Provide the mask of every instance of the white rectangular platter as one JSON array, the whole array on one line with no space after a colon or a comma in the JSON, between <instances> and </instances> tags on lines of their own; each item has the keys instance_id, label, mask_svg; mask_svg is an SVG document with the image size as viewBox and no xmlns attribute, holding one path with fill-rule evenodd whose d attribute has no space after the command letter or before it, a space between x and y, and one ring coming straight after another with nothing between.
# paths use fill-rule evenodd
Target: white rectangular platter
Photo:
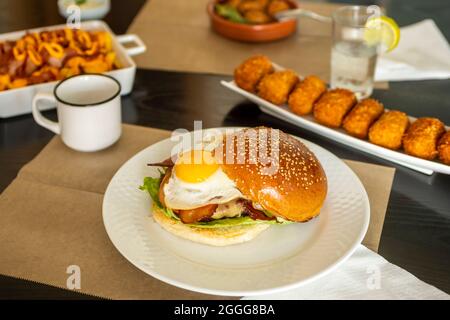
<instances>
[{"instance_id":1,"label":"white rectangular platter","mask_svg":"<svg viewBox=\"0 0 450 320\"><path fill-rule=\"evenodd\" d=\"M138 36L132 34L128 34L116 37L107 24L102 21L89 21L81 23L81 29L86 30L107 31L112 37L113 48L118 60L123 67L106 73L119 81L122 87L121 94L124 95L131 92L135 78L136 66L131 57L144 52L146 48L144 44ZM10 90L0 91L0 118L6 118L24 114L31 113L32 99L37 92L52 92L58 81L38 84ZM20 31L2 34L0 36L0 42L7 40L16 40L23 36L26 32L38 32L46 30L50 30L61 29L67 27L64 23L63 25L57 25ZM40 110L47 110L55 107L54 105L41 103ZM135 46L130 48L126 48L121 44L134 42Z\"/></svg>"},{"instance_id":2,"label":"white rectangular platter","mask_svg":"<svg viewBox=\"0 0 450 320\"><path fill-rule=\"evenodd\" d=\"M444 164L438 161L432 161L423 159L408 155L402 151L395 151L373 144L368 141L354 137L348 134L342 129L335 129L324 126L316 122L312 115L304 116L297 115L290 111L287 105L279 106L275 105L257 96L238 87L234 81L221 81L221 84L233 91L245 97L258 105L262 111L275 117L316 133L320 135L356 149L388 160L425 174L430 175L437 172L450 175L450 166ZM411 122L416 118L410 117ZM450 128L446 127L447 131Z\"/></svg>"}]
</instances>

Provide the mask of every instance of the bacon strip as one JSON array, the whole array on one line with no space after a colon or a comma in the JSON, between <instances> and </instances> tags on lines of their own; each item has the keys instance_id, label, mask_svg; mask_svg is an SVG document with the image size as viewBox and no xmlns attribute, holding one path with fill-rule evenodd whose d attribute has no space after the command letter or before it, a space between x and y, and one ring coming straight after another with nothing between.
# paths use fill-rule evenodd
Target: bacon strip
<instances>
[{"instance_id":1,"label":"bacon strip","mask_svg":"<svg viewBox=\"0 0 450 320\"><path fill-rule=\"evenodd\" d=\"M202 207L189 210L176 210L176 212L180 218L183 223L187 224L194 223L207 220L208 219L213 215L218 206L217 204L210 204Z\"/></svg>"},{"instance_id":2,"label":"bacon strip","mask_svg":"<svg viewBox=\"0 0 450 320\"><path fill-rule=\"evenodd\" d=\"M273 216L274 217L269 217L263 212L254 208L251 203L250 201L245 201L244 204L247 214L254 220L273 220L277 219Z\"/></svg>"}]
</instances>

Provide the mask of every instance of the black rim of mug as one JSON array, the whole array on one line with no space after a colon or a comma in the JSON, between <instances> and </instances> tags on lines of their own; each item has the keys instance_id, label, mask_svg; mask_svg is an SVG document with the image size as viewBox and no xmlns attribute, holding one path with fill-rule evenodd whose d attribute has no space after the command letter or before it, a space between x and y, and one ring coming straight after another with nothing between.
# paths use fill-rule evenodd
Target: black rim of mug
<instances>
[{"instance_id":1,"label":"black rim of mug","mask_svg":"<svg viewBox=\"0 0 450 320\"><path fill-rule=\"evenodd\" d=\"M55 87L53 91L56 100L64 104L72 106L79 107L97 106L108 102L112 100L118 96L120 94L121 90L121 85L119 81L113 77L105 74L97 73L88 73L90 74L85 74L75 75L67 78L59 82ZM118 89L116 93L110 97L108 99L93 103L80 104L74 103L69 102L62 99L57 95L57 90L61 84L62 85L65 82L74 78L78 77L82 77L84 76L98 76L108 78L112 80L118 85Z\"/></svg>"}]
</instances>

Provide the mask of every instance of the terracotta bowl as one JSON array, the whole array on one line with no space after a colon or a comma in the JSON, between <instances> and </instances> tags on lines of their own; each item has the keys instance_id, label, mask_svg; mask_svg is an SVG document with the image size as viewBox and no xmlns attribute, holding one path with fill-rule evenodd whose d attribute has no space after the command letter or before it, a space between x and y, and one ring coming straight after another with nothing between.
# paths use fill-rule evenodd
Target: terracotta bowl
<instances>
[{"instance_id":1,"label":"terracotta bowl","mask_svg":"<svg viewBox=\"0 0 450 320\"><path fill-rule=\"evenodd\" d=\"M207 9L213 30L225 37L235 40L247 42L269 42L287 37L296 31L297 25L297 21L296 19L266 24L254 25L235 23L228 20L222 17L216 13L214 7L217 1L215 0L208 4ZM297 8L298 6L296 2L292 1L288 1L292 8Z\"/></svg>"}]
</instances>

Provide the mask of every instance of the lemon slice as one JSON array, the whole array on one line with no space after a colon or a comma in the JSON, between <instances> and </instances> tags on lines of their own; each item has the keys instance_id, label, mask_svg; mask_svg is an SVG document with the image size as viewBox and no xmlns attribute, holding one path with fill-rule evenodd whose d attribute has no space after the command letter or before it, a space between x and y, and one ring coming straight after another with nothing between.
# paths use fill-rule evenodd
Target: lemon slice
<instances>
[{"instance_id":1,"label":"lemon slice","mask_svg":"<svg viewBox=\"0 0 450 320\"><path fill-rule=\"evenodd\" d=\"M371 18L367 21L365 25L364 38L365 42L370 46L376 45L380 45L383 51L392 51L398 44L400 37L400 30L397 24L393 19L386 16L380 16L382 17Z\"/></svg>"}]
</instances>

